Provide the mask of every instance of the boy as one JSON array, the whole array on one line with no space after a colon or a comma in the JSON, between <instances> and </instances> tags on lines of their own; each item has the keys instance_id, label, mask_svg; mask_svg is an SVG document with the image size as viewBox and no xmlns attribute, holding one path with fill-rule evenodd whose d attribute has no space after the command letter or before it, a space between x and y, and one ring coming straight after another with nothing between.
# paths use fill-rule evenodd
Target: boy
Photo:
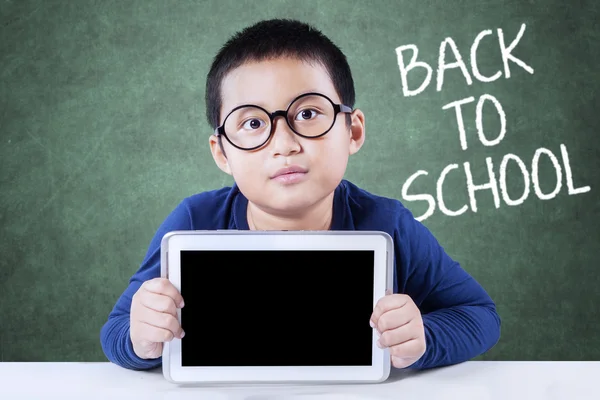
<instances>
[{"instance_id":1,"label":"boy","mask_svg":"<svg viewBox=\"0 0 600 400\"><path fill-rule=\"evenodd\" d=\"M343 179L349 156L359 151L365 139L365 115L354 106L354 84L345 56L329 39L307 24L291 20L268 20L248 27L230 39L215 58L207 78L206 95L207 118L215 133L208 140L217 167L234 178L234 186L194 195L184 199L162 223L151 242L145 259L114 307L101 331L101 343L108 360L126 368L139 370L159 367L163 342L184 336L176 318L176 309L184 306L184 300L173 285L160 277L160 242L163 235L172 230L240 229L253 230L380 230L390 234L395 244L394 291L378 301L369 323L380 334L379 345L389 348L394 368L424 369L464 362L489 350L500 338L500 321L494 303L481 286L447 255L431 234L399 201L373 195ZM344 332L331 332L332 341ZM341 298L353 293L340 293Z\"/></svg>"}]
</instances>

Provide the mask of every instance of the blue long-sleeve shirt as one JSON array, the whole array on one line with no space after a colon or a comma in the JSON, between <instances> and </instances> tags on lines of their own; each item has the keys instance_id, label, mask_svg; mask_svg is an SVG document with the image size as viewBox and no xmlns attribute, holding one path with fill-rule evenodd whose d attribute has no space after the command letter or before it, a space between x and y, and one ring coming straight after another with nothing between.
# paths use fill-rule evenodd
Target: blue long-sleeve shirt
<instances>
[{"instance_id":1,"label":"blue long-sleeve shirt","mask_svg":"<svg viewBox=\"0 0 600 400\"><path fill-rule=\"evenodd\" d=\"M454 260L448 255L426 227L415 219L411 213L400 201L374 195L343 179L335 191L331 230L374 230L387 232L393 239L395 247L394 293L403 293L409 295L421 311L424 324L426 340L426 351L422 358L408 368L423 369L454 364L469 360L487 351L499 341L501 323L494 303L484 289ZM231 187L196 194L186 198L171 212L157 230L140 267L131 278L127 287L116 303L101 331L101 346L108 360L125 368L138 370L155 368L161 365L161 359L141 359L134 353L129 333L129 322L132 297L144 281L160 276L160 246L162 237L171 230L205 230L228 229L249 230L245 211L248 201L235 184Z\"/></svg>"}]
</instances>

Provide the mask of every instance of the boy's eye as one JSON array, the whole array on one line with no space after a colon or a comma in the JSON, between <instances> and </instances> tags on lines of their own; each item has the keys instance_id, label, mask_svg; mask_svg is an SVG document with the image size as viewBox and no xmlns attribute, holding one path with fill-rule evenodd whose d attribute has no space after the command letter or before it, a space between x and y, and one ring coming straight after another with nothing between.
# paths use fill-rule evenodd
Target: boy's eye
<instances>
[{"instance_id":1,"label":"boy's eye","mask_svg":"<svg viewBox=\"0 0 600 400\"><path fill-rule=\"evenodd\" d=\"M317 113L315 110L311 109L307 109L303 110L297 114L295 119L298 120L309 120L317 115Z\"/></svg>"},{"instance_id":2,"label":"boy's eye","mask_svg":"<svg viewBox=\"0 0 600 400\"><path fill-rule=\"evenodd\" d=\"M251 130L255 130L260 128L264 126L264 121L260 121L262 120L255 118L253 118L248 120L243 124L243 128L246 129Z\"/></svg>"}]
</instances>

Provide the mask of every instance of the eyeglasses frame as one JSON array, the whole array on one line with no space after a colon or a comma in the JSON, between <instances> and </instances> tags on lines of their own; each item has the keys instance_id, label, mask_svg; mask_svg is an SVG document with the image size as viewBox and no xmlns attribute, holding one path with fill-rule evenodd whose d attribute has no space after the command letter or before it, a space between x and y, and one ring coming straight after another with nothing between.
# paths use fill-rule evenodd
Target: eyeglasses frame
<instances>
[{"instance_id":1,"label":"eyeglasses frame","mask_svg":"<svg viewBox=\"0 0 600 400\"><path fill-rule=\"evenodd\" d=\"M259 149L269 142L274 133L274 119L280 116L283 117L287 124L294 134L304 138L313 139L319 138L327 134L333 127L337 120L337 115L340 113L350 113L354 110L350 107L341 103L337 104L332 101L329 97L321 93L313 92L309 92L300 95L293 99L285 110L277 110L271 113L262 107L254 104L246 104L240 105L231 110L224 119L223 124L215 129L214 135L218 137L222 136L233 146L241 150L248 151ZM233 143L228 137L224 129L227 119L231 114L240 109L247 107L254 107L259 109L269 116L271 126L269 134L264 142L257 146L250 148L241 147ZM334 117L331 126L324 132L317 136L309 136L303 135L296 131L291 125L287 117L291 106L298 100L307 96L314 96L314 95L322 97L329 101L334 110Z\"/></svg>"}]
</instances>

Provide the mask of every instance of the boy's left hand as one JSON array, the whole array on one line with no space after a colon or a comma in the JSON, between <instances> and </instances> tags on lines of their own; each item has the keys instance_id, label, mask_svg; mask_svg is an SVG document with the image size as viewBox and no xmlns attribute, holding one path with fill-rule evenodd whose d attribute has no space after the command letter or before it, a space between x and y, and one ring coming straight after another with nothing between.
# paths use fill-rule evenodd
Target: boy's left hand
<instances>
[{"instance_id":1,"label":"boy's left hand","mask_svg":"<svg viewBox=\"0 0 600 400\"><path fill-rule=\"evenodd\" d=\"M426 348L425 332L420 310L409 296L404 294L391 294L388 293L377 302L370 320L371 326L377 330L380 336L378 344L381 348L389 347L392 365L397 368L405 368L413 364L421 358L425 352Z\"/></svg>"}]
</instances>

